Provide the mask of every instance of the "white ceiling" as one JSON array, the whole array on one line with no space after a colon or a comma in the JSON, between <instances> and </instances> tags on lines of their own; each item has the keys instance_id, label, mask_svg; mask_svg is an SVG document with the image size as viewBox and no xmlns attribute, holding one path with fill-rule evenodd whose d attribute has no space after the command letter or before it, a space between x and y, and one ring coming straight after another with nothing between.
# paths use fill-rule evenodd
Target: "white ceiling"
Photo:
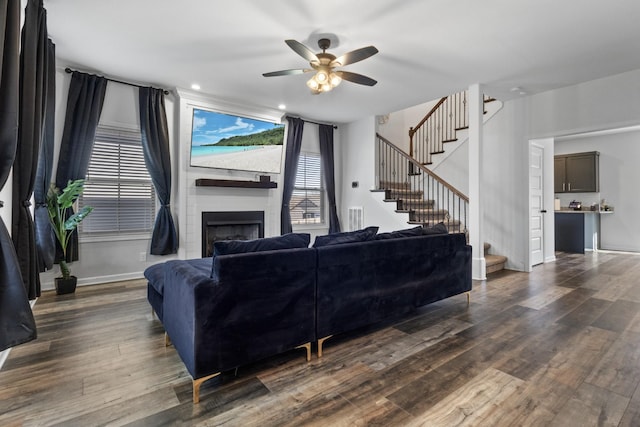
<instances>
[{"instance_id":1,"label":"white ceiling","mask_svg":"<svg viewBox=\"0 0 640 427\"><path fill-rule=\"evenodd\" d=\"M511 88L518 87L531 94L640 68L640 0L321 0L181 0L43 0L47 10L49 35L56 44L57 64L112 77L168 88L189 89L192 83L200 84L202 92L220 99L273 109L283 102L288 113L310 119L338 123L349 122L365 116L384 114L422 103L466 88L475 82L485 85L485 93L504 99L520 95ZM308 63L285 44L284 39L296 39L317 52L317 40L321 34L333 34L337 39L329 51L337 55L373 44L380 53L343 69L376 78L378 85L370 87L344 82L332 92L312 96L305 84L310 74L264 78L261 73L285 69L306 67Z\"/></svg>"}]
</instances>

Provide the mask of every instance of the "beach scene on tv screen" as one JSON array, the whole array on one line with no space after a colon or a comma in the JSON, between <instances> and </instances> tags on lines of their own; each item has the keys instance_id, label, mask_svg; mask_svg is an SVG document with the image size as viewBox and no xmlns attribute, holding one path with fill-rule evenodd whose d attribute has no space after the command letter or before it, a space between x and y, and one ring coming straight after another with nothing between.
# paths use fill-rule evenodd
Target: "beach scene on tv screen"
<instances>
[{"instance_id":1,"label":"beach scene on tv screen","mask_svg":"<svg viewBox=\"0 0 640 427\"><path fill-rule=\"evenodd\" d=\"M206 110L194 109L193 114L191 149L191 166L252 171L270 173L280 173L284 135L284 125L240 116L225 114Z\"/></svg>"}]
</instances>

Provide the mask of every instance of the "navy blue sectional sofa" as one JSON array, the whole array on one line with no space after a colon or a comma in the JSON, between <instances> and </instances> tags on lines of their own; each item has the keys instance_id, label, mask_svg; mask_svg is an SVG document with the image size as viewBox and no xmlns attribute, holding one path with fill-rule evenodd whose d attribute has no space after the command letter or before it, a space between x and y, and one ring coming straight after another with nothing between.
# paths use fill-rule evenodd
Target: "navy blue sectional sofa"
<instances>
[{"instance_id":1,"label":"navy blue sectional sofa","mask_svg":"<svg viewBox=\"0 0 640 427\"><path fill-rule=\"evenodd\" d=\"M198 402L200 384L222 372L298 347L304 347L310 360L311 342L318 341L318 357L322 356L322 343L331 336L375 323L389 317L408 313L420 306L471 290L471 250L463 234L446 234L424 235L424 231L418 228L392 233L376 233L376 226L359 231L318 237L312 248L308 247L309 235L295 234L246 242L214 242L214 258L170 261L147 268L145 274L148 281L148 299L193 379L194 404Z\"/></svg>"}]
</instances>

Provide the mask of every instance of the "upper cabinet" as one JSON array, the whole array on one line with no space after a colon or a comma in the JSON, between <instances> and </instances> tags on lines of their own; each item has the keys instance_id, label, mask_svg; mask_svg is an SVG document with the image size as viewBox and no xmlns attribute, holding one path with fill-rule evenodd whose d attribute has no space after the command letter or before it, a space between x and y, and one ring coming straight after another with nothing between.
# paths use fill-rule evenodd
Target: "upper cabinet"
<instances>
[{"instance_id":1,"label":"upper cabinet","mask_svg":"<svg viewBox=\"0 0 640 427\"><path fill-rule=\"evenodd\" d=\"M599 152L587 152L579 153L554 156L554 192L558 193L591 192L599 192Z\"/></svg>"}]
</instances>

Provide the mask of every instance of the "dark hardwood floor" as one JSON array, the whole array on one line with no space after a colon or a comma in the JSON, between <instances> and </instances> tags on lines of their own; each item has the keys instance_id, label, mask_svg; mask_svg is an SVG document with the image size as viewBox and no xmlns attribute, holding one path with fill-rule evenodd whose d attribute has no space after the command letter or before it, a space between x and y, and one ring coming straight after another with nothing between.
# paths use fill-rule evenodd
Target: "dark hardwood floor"
<instances>
[{"instance_id":1,"label":"dark hardwood floor","mask_svg":"<svg viewBox=\"0 0 640 427\"><path fill-rule=\"evenodd\" d=\"M0 426L39 425L87 426L106 425L165 426L184 425L215 426L363 426L368 425L391 426L523 426L527 425L584 426L639 426L640 418L640 255L602 253L579 255L558 253L558 262L537 266L531 274L506 271L493 274L486 282L475 282L469 307L464 294L421 308L416 315L330 339L325 343L324 357L307 363L300 349L225 374L202 385L200 405L191 404L191 380L173 347L165 347L163 329L147 304L144 280L79 288L74 295L59 296L46 291L34 307L39 339L13 349L0 374Z\"/></svg>"}]
</instances>

